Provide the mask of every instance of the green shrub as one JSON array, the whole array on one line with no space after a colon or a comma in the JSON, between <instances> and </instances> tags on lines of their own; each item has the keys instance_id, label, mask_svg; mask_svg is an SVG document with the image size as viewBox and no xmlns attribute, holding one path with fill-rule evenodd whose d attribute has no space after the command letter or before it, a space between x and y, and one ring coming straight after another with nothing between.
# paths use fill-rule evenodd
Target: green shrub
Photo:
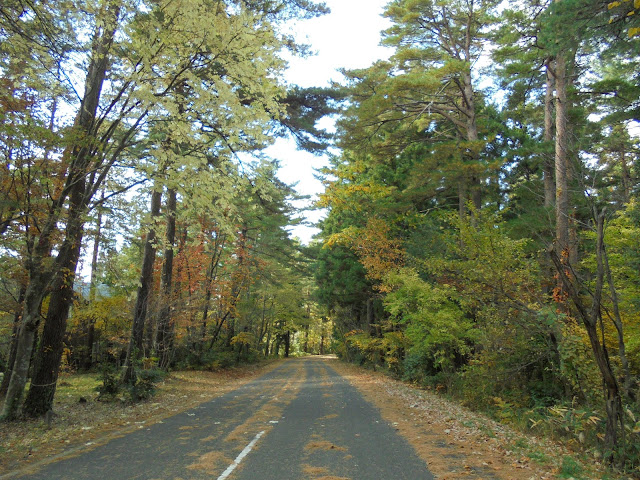
<instances>
[{"instance_id":1,"label":"green shrub","mask_svg":"<svg viewBox=\"0 0 640 480\"><path fill-rule=\"evenodd\" d=\"M155 369L143 370L136 372L136 382L127 386L126 388L129 398L132 402L136 402L148 399L155 393L157 383L161 382L166 376L166 372L160 369L154 368Z\"/></svg>"},{"instance_id":2,"label":"green shrub","mask_svg":"<svg viewBox=\"0 0 640 480\"><path fill-rule=\"evenodd\" d=\"M166 374L163 370L155 368L151 369L143 369L135 368L135 382L124 385L120 382L120 376L117 369L111 366L103 369L100 379L102 383L95 388L98 393L98 400L109 401L118 398L127 400L134 403L150 398L155 392L157 384L165 378ZM126 397L119 397L122 393Z\"/></svg>"},{"instance_id":3,"label":"green shrub","mask_svg":"<svg viewBox=\"0 0 640 480\"><path fill-rule=\"evenodd\" d=\"M230 350L225 350L223 351L212 351L208 352L205 356L205 360L204 364L206 369L212 371L222 370L230 368L237 365L237 352Z\"/></svg>"},{"instance_id":4,"label":"green shrub","mask_svg":"<svg viewBox=\"0 0 640 480\"><path fill-rule=\"evenodd\" d=\"M102 381L102 384L97 386L96 390L98 393L98 400L109 399L115 398L120 392L119 374L116 368L112 366L108 366L102 369L101 375L98 379Z\"/></svg>"}]
</instances>

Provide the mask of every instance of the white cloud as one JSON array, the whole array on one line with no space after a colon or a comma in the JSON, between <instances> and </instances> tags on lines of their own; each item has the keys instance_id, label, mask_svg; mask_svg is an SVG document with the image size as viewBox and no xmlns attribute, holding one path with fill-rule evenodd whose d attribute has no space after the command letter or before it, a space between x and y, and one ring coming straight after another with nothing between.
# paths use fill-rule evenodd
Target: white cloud
<instances>
[{"instance_id":1,"label":"white cloud","mask_svg":"<svg viewBox=\"0 0 640 480\"><path fill-rule=\"evenodd\" d=\"M310 44L316 55L303 59L297 58L289 59L289 68L285 76L286 82L304 87L319 86L329 86L331 82L342 80L338 69L345 68L350 69L367 67L380 58L387 58L390 54L390 50L379 45L381 37L379 33L390 25L381 15L388 0L324 0L331 9L331 14L318 18L297 23L291 28L299 42ZM272 157L280 160L282 166L278 177L288 184L297 183L296 190L301 194L315 197L324 190L321 182L314 178L314 170L327 165L327 158L298 151L293 142L280 139L266 151ZM318 229L303 225L292 228L292 234L307 244ZM309 222L316 222L321 218L322 212L315 211L304 213Z\"/></svg>"}]
</instances>

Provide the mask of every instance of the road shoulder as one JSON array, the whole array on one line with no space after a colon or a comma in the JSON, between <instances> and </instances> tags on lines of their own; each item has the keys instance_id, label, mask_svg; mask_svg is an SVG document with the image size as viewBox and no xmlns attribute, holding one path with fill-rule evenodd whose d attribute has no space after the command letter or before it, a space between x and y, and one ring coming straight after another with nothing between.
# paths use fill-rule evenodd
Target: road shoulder
<instances>
[{"instance_id":1,"label":"road shoulder","mask_svg":"<svg viewBox=\"0 0 640 480\"><path fill-rule=\"evenodd\" d=\"M147 401L135 404L121 403L117 401L107 403L96 401L97 393L90 389L89 394L82 392L87 402L79 403L77 394L65 399L64 389L59 389L54 408L56 415L49 426L44 419L29 420L2 425L0 429L0 477L36 465L53 461L106 442L111 439L154 424L166 418L185 411L235 389L272 370L282 363L281 359L234 369L211 372L207 371L175 371L160 385L155 395ZM59 382L75 384L74 375L62 376ZM96 378L98 373L82 376Z\"/></svg>"},{"instance_id":2,"label":"road shoulder","mask_svg":"<svg viewBox=\"0 0 640 480\"><path fill-rule=\"evenodd\" d=\"M379 409L383 418L395 427L398 431L413 447L437 478L450 480L461 479L535 480L555 478L558 469L553 460L561 461L563 455L571 455L561 445L517 432L488 418L473 412L435 393L423 390L393 379L381 373L368 370L336 360L328 363L361 392L365 398ZM551 464L539 464L530 458L540 455L549 460Z\"/></svg>"}]
</instances>

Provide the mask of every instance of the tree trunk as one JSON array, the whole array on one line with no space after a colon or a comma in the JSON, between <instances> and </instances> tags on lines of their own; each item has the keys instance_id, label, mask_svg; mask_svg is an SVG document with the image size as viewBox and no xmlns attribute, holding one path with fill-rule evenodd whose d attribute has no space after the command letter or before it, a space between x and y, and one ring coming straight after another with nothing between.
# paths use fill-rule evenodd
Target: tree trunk
<instances>
[{"instance_id":1,"label":"tree trunk","mask_svg":"<svg viewBox=\"0 0 640 480\"><path fill-rule=\"evenodd\" d=\"M558 55L556 59L555 79L556 91L556 131L555 154L556 198L556 250L559 258L567 258L569 254L569 214L570 208L569 201L569 154L568 113L569 109L568 92L570 84L570 78L567 55L563 53Z\"/></svg>"},{"instance_id":2,"label":"tree trunk","mask_svg":"<svg viewBox=\"0 0 640 480\"><path fill-rule=\"evenodd\" d=\"M89 302L95 302L97 289L98 273L98 260L101 235L102 219L102 210L98 207L96 222L96 229L94 233L91 267L91 271L89 297ZM93 345L95 337L95 318L90 317L86 326L86 350L81 361L82 369L86 371L90 370L93 364ZM101 196L104 202L104 189Z\"/></svg>"},{"instance_id":3,"label":"tree trunk","mask_svg":"<svg viewBox=\"0 0 640 480\"><path fill-rule=\"evenodd\" d=\"M284 337L285 345L285 352L284 357L287 358L289 357L290 353L291 333L288 329Z\"/></svg>"},{"instance_id":4,"label":"tree trunk","mask_svg":"<svg viewBox=\"0 0 640 480\"><path fill-rule=\"evenodd\" d=\"M0 385L0 398L6 395L12 372L15 362L17 346L18 340L22 308L25 296L26 289L24 285L19 286L18 303L16 311L14 315L14 319L11 339L10 350L3 379Z\"/></svg>"},{"instance_id":5,"label":"tree trunk","mask_svg":"<svg viewBox=\"0 0 640 480\"><path fill-rule=\"evenodd\" d=\"M52 287L48 310L40 343L35 359L32 380L24 407L24 412L27 416L34 417L44 415L47 411L52 410L58 375L63 351L68 315L74 296L73 288L78 260L80 255L83 232L83 218L85 211L85 181L81 178L75 183L71 198L71 206L69 210L66 234L64 242L56 259L57 271Z\"/></svg>"},{"instance_id":6,"label":"tree trunk","mask_svg":"<svg viewBox=\"0 0 640 480\"><path fill-rule=\"evenodd\" d=\"M15 364L2 412L1 418L8 420L16 418L20 412L20 406L27 378L42 301L52 278L59 278L65 268L72 276L75 272L65 258L56 259L53 273L44 268L44 260L50 256L53 234L56 230L62 208L67 197L79 188L77 183L86 177L91 158L91 150L96 147L90 140L95 139L94 122L109 61L108 54L114 38L121 7L119 3L104 3L99 14L101 21L94 34L90 62L85 80L85 92L74 125L82 142L68 147L63 154L63 162L66 173L66 182L60 194L55 196L46 222L41 232L28 269L30 273L29 285L26 292L22 323L20 330ZM77 215L81 218L90 199L85 197L79 204L81 208ZM76 240L75 236L65 240L68 244ZM70 214L69 222L74 218Z\"/></svg>"},{"instance_id":7,"label":"tree trunk","mask_svg":"<svg viewBox=\"0 0 640 480\"><path fill-rule=\"evenodd\" d=\"M270 352L271 335L271 331L269 330L267 334L267 338L265 344L265 357L268 357Z\"/></svg>"},{"instance_id":8,"label":"tree trunk","mask_svg":"<svg viewBox=\"0 0 640 480\"><path fill-rule=\"evenodd\" d=\"M598 322L601 317L601 304L603 285L605 273L604 260L604 214L597 216L597 236L596 257L597 261L596 286L593 295L593 302L590 312L584 305L578 289L572 280L567 274L565 262L560 258L554 249L548 249L564 288L573 302L587 332L595 362L600 372L603 383L605 396L605 406L607 417L604 443L608 458L611 461L618 446L619 439L618 434L618 425L622 426L620 432L624 437L624 425L622 401L618 384L610 363L606 347L600 340L598 333Z\"/></svg>"},{"instance_id":9,"label":"tree trunk","mask_svg":"<svg viewBox=\"0 0 640 480\"><path fill-rule=\"evenodd\" d=\"M473 10L474 6L473 2L467 2L470 9L468 18L469 22L466 27L464 51L464 56L469 65L469 69L465 73L463 77L463 101L461 107L466 118L466 133L468 141L474 143L479 140L478 132L475 101L475 94L470 66L473 61L472 49L473 37L472 33L474 29L472 24L474 15ZM479 211L482 206L482 183L481 176L476 172L480 171L480 167L474 164L480 160L473 145L471 160L473 162L471 178L471 200L475 209Z\"/></svg>"},{"instance_id":10,"label":"tree trunk","mask_svg":"<svg viewBox=\"0 0 640 480\"><path fill-rule=\"evenodd\" d=\"M466 217L467 211L467 183L465 179L461 176L458 180L458 209L459 217L462 221Z\"/></svg>"},{"instance_id":11,"label":"tree trunk","mask_svg":"<svg viewBox=\"0 0 640 480\"><path fill-rule=\"evenodd\" d=\"M628 203L630 199L631 195L631 187L632 183L631 178L629 166L627 163L627 161L624 149L621 149L620 154L621 171L622 175L623 195L623 202Z\"/></svg>"},{"instance_id":12,"label":"tree trunk","mask_svg":"<svg viewBox=\"0 0 640 480\"><path fill-rule=\"evenodd\" d=\"M544 114L544 140L546 145L551 145L554 133L553 127L554 123L553 115L554 107L554 79L551 64L552 60L550 58L546 63L545 69L546 73L545 107ZM553 207L555 200L554 158L545 152L543 157L544 195L544 206L549 209Z\"/></svg>"},{"instance_id":13,"label":"tree trunk","mask_svg":"<svg viewBox=\"0 0 640 480\"><path fill-rule=\"evenodd\" d=\"M618 339L618 350L624 377L624 385L623 383L625 397L629 398L635 402L635 393L632 389L632 379L629 367L629 363L626 355L626 351L624 337L623 325L619 308L619 302L617 292L613 280L605 246L603 245L602 250L603 264L610 293L613 309L613 316L612 320L616 328Z\"/></svg>"},{"instance_id":14,"label":"tree trunk","mask_svg":"<svg viewBox=\"0 0 640 480\"><path fill-rule=\"evenodd\" d=\"M161 294L162 296L160 314L159 312L155 344L158 357L158 365L162 370L167 370L171 360L173 329L173 322L171 316L171 311L174 249L175 239L176 211L177 195L175 189L169 188L167 193L166 232L166 240L167 244L165 249L161 283Z\"/></svg>"},{"instance_id":15,"label":"tree trunk","mask_svg":"<svg viewBox=\"0 0 640 480\"><path fill-rule=\"evenodd\" d=\"M211 256L210 264L207 272L205 292L205 296L201 320L201 332L200 339L201 341L199 349L201 353L204 349L207 329L208 316L212 294L212 284L217 276L217 269L223 252L226 236L222 236L217 233L213 252Z\"/></svg>"},{"instance_id":16,"label":"tree trunk","mask_svg":"<svg viewBox=\"0 0 640 480\"><path fill-rule=\"evenodd\" d=\"M151 226L148 232L144 248L142 268L140 279L140 284L138 288L131 335L121 379L121 383L131 383L135 381L134 363L142 357L144 329L147 316L149 297L152 289L153 269L156 253L155 241L156 237L155 224L155 220L160 214L162 193L159 189L152 191L150 208L151 214Z\"/></svg>"}]
</instances>

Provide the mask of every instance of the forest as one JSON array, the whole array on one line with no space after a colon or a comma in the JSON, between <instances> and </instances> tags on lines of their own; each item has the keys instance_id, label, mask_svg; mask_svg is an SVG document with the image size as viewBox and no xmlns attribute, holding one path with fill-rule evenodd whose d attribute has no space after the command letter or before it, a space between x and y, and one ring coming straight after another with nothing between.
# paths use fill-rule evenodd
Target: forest
<instances>
[{"instance_id":1,"label":"forest","mask_svg":"<svg viewBox=\"0 0 640 480\"><path fill-rule=\"evenodd\" d=\"M392 26L382 33L382 43L392 49L392 55L364 69L344 70L343 102L336 140L341 152L324 172L326 189L320 203L329 210L321 225L323 248L318 251L315 275L319 302L331 312L337 353L350 361L387 370L404 379L445 392L474 407L492 411L497 418L543 435L555 434L600 458L637 472L640 459L640 404L639 400L640 340L640 205L638 201L640 41L640 2L569 0L538 2L393 0L384 12Z\"/></svg>"},{"instance_id":2,"label":"forest","mask_svg":"<svg viewBox=\"0 0 640 480\"><path fill-rule=\"evenodd\" d=\"M287 226L300 220L291 205L296 192L277 178L278 161L266 158L261 151L278 136L290 135L303 148L314 152L327 142L326 134L314 127L317 119L327 114L327 94L317 90L285 85L283 52L305 56L307 48L286 34L285 23L324 14L326 6L305 1L160 1L116 0L47 2L15 0L0 6L0 107L2 165L0 203L2 282L2 313L0 358L2 370L3 420L40 416L51 410L59 374L64 371L114 370L108 382L134 386L151 380L148 370L192 367L223 368L264 356L323 350L329 347L329 321L310 322L315 317L308 263L301 245L289 237Z\"/></svg>"},{"instance_id":3,"label":"forest","mask_svg":"<svg viewBox=\"0 0 640 480\"><path fill-rule=\"evenodd\" d=\"M329 353L436 391L540 435L553 435L627 472L640 472L640 62L640 0L561 0L391 0L383 13L392 25L380 35L392 55L364 69L343 69L344 81L329 88L304 88L286 83L287 56L310 56L312 47L298 42L288 31L291 23L329 13L325 4L304 0L5 0L0 6L0 227L0 367L3 422L42 416L52 409L59 375L71 372L103 372L105 389L126 386L140 399L156 372L190 368L219 369L266 357ZM330 156L330 166L318 172L326 187L316 206L326 211L318 236L307 247L291 236L290 227L305 220L294 205L300 194L278 178L279 161L263 153L280 136L295 140L299 149ZM318 121L329 116L337 122L335 134L320 128Z\"/></svg>"}]
</instances>

